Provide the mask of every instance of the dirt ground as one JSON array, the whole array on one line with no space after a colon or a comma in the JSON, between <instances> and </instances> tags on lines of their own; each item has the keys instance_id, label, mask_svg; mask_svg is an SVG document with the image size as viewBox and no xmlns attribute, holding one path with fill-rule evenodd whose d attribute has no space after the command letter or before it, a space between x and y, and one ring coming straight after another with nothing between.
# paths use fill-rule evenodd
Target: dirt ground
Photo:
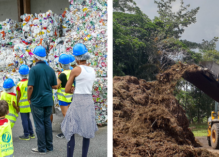
<instances>
[{"instance_id":1,"label":"dirt ground","mask_svg":"<svg viewBox=\"0 0 219 157\"><path fill-rule=\"evenodd\" d=\"M208 145L207 137L205 136L201 137L196 137L196 139L200 142L202 146L201 149L205 149L213 153L218 156L219 156L219 148L218 150L214 149Z\"/></svg>"}]
</instances>

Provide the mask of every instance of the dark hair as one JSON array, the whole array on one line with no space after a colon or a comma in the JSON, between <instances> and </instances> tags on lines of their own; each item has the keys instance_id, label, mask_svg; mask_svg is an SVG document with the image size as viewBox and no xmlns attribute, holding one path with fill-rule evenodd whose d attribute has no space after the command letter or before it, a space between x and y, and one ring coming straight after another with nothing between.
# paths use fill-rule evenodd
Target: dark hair
<instances>
[{"instance_id":1,"label":"dark hair","mask_svg":"<svg viewBox=\"0 0 219 157\"><path fill-rule=\"evenodd\" d=\"M0 100L0 117L5 116L8 112L9 109L8 104L5 100Z\"/></svg>"}]
</instances>

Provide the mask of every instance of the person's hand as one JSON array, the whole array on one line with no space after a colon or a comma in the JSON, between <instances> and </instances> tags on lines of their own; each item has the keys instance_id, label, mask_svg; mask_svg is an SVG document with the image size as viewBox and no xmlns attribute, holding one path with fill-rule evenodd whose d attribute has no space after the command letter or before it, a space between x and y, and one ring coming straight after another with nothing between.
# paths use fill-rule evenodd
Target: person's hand
<instances>
[{"instance_id":1,"label":"person's hand","mask_svg":"<svg viewBox=\"0 0 219 157\"><path fill-rule=\"evenodd\" d=\"M74 93L75 88L72 86L71 89L71 93Z\"/></svg>"},{"instance_id":2,"label":"person's hand","mask_svg":"<svg viewBox=\"0 0 219 157\"><path fill-rule=\"evenodd\" d=\"M31 102L32 101L28 100L29 104L31 104Z\"/></svg>"},{"instance_id":3,"label":"person's hand","mask_svg":"<svg viewBox=\"0 0 219 157\"><path fill-rule=\"evenodd\" d=\"M19 112L19 108L18 106L16 110L17 112L18 114Z\"/></svg>"}]
</instances>

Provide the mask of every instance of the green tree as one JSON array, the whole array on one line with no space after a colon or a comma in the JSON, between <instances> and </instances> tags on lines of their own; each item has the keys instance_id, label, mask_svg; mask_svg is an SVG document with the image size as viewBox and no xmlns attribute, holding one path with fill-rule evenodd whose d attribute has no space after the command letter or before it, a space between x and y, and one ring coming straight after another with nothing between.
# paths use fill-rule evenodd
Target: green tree
<instances>
[{"instance_id":1,"label":"green tree","mask_svg":"<svg viewBox=\"0 0 219 157\"><path fill-rule=\"evenodd\" d=\"M113 49L114 55L113 53L114 69L114 75L121 75L121 74L137 76L137 77L151 80L155 79L155 72L158 72L158 63L157 59L159 55L153 39L152 41L153 36L152 32L158 27L145 15L140 11L133 14L118 12L114 12L113 17Z\"/></svg>"},{"instance_id":2,"label":"green tree","mask_svg":"<svg viewBox=\"0 0 219 157\"><path fill-rule=\"evenodd\" d=\"M138 8L134 0L113 0L113 10L117 12L127 12L125 11L132 12L136 12L134 11L138 10Z\"/></svg>"},{"instance_id":3,"label":"green tree","mask_svg":"<svg viewBox=\"0 0 219 157\"><path fill-rule=\"evenodd\" d=\"M214 105L215 101L209 97L203 92L188 82L182 79L182 80L179 81L175 90L175 95L179 102L186 112L186 114L191 123L195 122L197 123L201 123L209 117L210 117L211 113L214 109Z\"/></svg>"},{"instance_id":4,"label":"green tree","mask_svg":"<svg viewBox=\"0 0 219 157\"><path fill-rule=\"evenodd\" d=\"M158 18L162 21L163 21L165 32L165 37L163 38L170 37L180 38L180 35L185 31L185 27L187 27L191 24L196 22L196 15L198 12L200 8L198 7L194 9L188 10L190 6L191 5L186 5L185 7L183 0L181 0L181 4L179 9L177 12L173 12L172 9L172 3L176 1L177 0L159 0L161 1L155 0L155 4L156 3L158 7L158 12L159 16Z\"/></svg>"},{"instance_id":5,"label":"green tree","mask_svg":"<svg viewBox=\"0 0 219 157\"><path fill-rule=\"evenodd\" d=\"M218 37L214 37L212 40L208 41L203 39L203 41L200 45L200 52L201 52L203 56L202 60L205 61L212 61L217 63L218 65L219 63L219 51L216 50L216 42L217 42L219 38Z\"/></svg>"},{"instance_id":6,"label":"green tree","mask_svg":"<svg viewBox=\"0 0 219 157\"><path fill-rule=\"evenodd\" d=\"M177 12L173 12L172 9L172 3L176 1L177 0L155 0L156 5L157 4L158 8L158 12L159 16L154 18L154 22L156 23L158 22L163 26L158 29L157 36L157 40L158 38L156 45L158 49L161 54L160 58L161 56L162 66L161 64L163 70L164 70L169 67L169 59L171 59L175 61L192 62L197 62L197 58L199 58L200 54L197 55L192 51L190 49L184 42L179 39L181 35L185 30L185 28L192 24L196 22L196 14L198 13L199 7L192 9L189 10L190 5L185 6L183 0L181 0L181 4L179 9Z\"/></svg>"}]
</instances>

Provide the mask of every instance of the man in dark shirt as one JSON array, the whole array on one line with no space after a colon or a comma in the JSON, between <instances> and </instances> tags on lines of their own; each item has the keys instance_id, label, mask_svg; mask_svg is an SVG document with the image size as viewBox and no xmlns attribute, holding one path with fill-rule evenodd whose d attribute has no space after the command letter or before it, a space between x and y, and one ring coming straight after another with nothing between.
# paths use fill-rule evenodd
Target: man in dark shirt
<instances>
[{"instance_id":1,"label":"man in dark shirt","mask_svg":"<svg viewBox=\"0 0 219 157\"><path fill-rule=\"evenodd\" d=\"M32 151L37 153L44 154L48 151L52 151L53 150L53 146L52 125L50 120L50 116L52 113L53 100L53 96L52 89L57 89L57 83L56 76L54 71L51 67L47 66L45 62L43 61L46 55L46 51L44 47L40 46L37 46L34 50L36 65L32 67L29 73L28 90L28 101L30 102L31 106L31 110L33 117L35 125L37 137L38 143L37 141L38 147L39 148L33 148Z\"/></svg>"}]
</instances>

